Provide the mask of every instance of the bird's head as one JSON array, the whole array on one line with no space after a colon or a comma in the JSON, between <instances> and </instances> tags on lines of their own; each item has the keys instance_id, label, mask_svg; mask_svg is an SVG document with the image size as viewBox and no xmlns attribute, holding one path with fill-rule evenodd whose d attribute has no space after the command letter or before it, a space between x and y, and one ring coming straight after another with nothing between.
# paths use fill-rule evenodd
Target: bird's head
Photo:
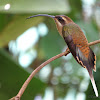
<instances>
[{"instance_id":1,"label":"bird's head","mask_svg":"<svg viewBox=\"0 0 100 100\"><path fill-rule=\"evenodd\" d=\"M56 15L56 16L44 14L39 14L37 15L32 16L26 19L28 19L33 17L42 16L50 17L54 19L58 30L61 36L62 36L62 30L63 26L69 23L73 22L68 16L62 15Z\"/></svg>"}]
</instances>

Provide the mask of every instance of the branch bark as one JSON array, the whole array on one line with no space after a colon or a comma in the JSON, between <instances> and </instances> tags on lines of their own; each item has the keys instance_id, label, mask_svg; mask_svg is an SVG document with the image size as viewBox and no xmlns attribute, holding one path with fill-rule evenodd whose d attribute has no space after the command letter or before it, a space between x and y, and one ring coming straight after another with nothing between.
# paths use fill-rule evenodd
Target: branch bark
<instances>
[{"instance_id":1,"label":"branch bark","mask_svg":"<svg viewBox=\"0 0 100 100\"><path fill-rule=\"evenodd\" d=\"M55 56L46 61L36 68L30 75L24 83L23 85L16 96L10 99L11 100L20 100L21 97L27 87L29 83L37 72L41 71L39 70L41 69L48 64L56 59L57 59L63 56L67 56L70 52L70 51L67 47L66 51ZM88 43L90 45L88 46L94 45L100 43L100 40L96 40L96 41Z\"/></svg>"}]
</instances>

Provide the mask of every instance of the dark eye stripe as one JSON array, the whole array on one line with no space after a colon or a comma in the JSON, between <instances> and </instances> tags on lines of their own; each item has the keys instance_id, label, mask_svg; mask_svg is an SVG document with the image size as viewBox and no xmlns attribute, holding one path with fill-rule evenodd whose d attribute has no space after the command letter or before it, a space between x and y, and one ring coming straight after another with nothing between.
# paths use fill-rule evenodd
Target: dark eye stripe
<instances>
[{"instance_id":1,"label":"dark eye stripe","mask_svg":"<svg viewBox=\"0 0 100 100\"><path fill-rule=\"evenodd\" d=\"M59 22L60 21L63 21L62 17L58 17Z\"/></svg>"},{"instance_id":2,"label":"dark eye stripe","mask_svg":"<svg viewBox=\"0 0 100 100\"><path fill-rule=\"evenodd\" d=\"M63 26L65 23L65 19L64 21L63 16L56 16L56 18Z\"/></svg>"}]
</instances>

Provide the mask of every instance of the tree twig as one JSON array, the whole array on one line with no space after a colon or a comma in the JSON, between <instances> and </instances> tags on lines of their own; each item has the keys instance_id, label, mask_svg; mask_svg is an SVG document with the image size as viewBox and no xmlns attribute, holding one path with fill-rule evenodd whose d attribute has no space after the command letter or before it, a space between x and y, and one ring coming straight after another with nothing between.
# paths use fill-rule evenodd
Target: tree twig
<instances>
[{"instance_id":1,"label":"tree twig","mask_svg":"<svg viewBox=\"0 0 100 100\"><path fill-rule=\"evenodd\" d=\"M61 57L70 53L69 49L67 48L65 52L59 54L51 58L43 63L34 70L24 83L23 85L16 96L10 99L11 100L20 100L21 97L29 83L37 72L41 70L40 69L47 65L48 64L56 59L60 58ZM94 45L100 43L100 40L95 40L97 41L91 42L90 41L89 46Z\"/></svg>"},{"instance_id":2,"label":"tree twig","mask_svg":"<svg viewBox=\"0 0 100 100\"><path fill-rule=\"evenodd\" d=\"M100 43L100 40L97 40L89 43L88 42L89 46L94 45Z\"/></svg>"}]
</instances>

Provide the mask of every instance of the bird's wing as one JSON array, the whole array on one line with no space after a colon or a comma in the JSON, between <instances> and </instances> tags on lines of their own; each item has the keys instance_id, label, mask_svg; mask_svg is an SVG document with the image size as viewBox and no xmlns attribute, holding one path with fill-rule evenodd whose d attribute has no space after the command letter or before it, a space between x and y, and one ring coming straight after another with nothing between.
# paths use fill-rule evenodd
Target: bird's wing
<instances>
[{"instance_id":1,"label":"bird's wing","mask_svg":"<svg viewBox=\"0 0 100 100\"><path fill-rule=\"evenodd\" d=\"M64 39L68 46L72 54L79 64L81 64L84 68L89 62L90 67L95 71L96 71L96 57L92 50L91 49L88 45L88 42L84 34L81 30L79 26L76 24L72 24L74 23L66 25L63 29L63 33L62 31Z\"/></svg>"},{"instance_id":2,"label":"bird's wing","mask_svg":"<svg viewBox=\"0 0 100 100\"><path fill-rule=\"evenodd\" d=\"M95 72L96 70L96 57L92 50L91 49L88 45L88 42L84 34L81 30L78 25L74 24L70 24L66 25L63 29L62 34L63 32L63 37L68 46L68 47L70 50L70 51L78 63L88 70L92 84L95 92L96 96L98 96L98 92L96 86L92 72L92 68Z\"/></svg>"}]
</instances>

